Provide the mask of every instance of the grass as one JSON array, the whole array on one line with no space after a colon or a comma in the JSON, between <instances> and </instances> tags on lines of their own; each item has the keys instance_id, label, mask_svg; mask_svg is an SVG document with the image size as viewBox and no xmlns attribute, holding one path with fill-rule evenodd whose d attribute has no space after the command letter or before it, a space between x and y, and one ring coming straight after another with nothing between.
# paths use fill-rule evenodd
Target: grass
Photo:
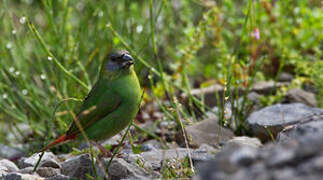
<instances>
[{"instance_id":1,"label":"grass","mask_svg":"<svg viewBox=\"0 0 323 180\"><path fill-rule=\"evenodd\" d=\"M308 83L317 90L316 97L322 108L323 86L322 40L323 18L320 1L291 0L279 1L262 0L258 1L247 0L238 2L228 1L167 0L133 1L128 0L116 1L109 1L27 0L16 1L0 0L0 33L2 34L0 42L0 142L11 145L22 144L25 151L31 153L36 151L65 131L73 120L73 115L95 81L103 58L114 49L127 49L136 59L135 66L143 87L147 89L143 104L156 102L164 115L166 121L176 122L176 131L182 131L182 128L201 119L199 112L203 113L212 110L204 102L191 94L191 89L209 86L216 83L225 86L223 102L219 103L219 124L229 126L234 122L235 126L231 126L237 134L247 134L248 130L244 122L250 110L246 92L242 97L241 103L237 103L239 98L237 88L245 88L247 93L254 82L265 80L277 80L281 72L288 72L294 74L298 83L293 83L293 87L301 87ZM135 124L141 134L162 141L167 146L163 139ZM281 95L274 92L271 96L263 98L266 104L276 103ZM53 149L56 153L68 152L75 144L71 143ZM232 103L233 119L228 119L223 104ZM187 105L175 101L183 91L188 95ZM167 170L167 176L176 177L176 173ZM14 135L10 139L8 132ZM188 166L192 166L189 160Z\"/></svg>"}]
</instances>

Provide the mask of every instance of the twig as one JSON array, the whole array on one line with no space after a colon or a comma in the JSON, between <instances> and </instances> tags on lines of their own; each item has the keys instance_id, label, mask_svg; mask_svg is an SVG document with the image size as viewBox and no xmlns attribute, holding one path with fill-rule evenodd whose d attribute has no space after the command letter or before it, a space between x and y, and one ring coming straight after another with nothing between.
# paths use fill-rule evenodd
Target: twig
<instances>
[{"instance_id":1,"label":"twig","mask_svg":"<svg viewBox=\"0 0 323 180\"><path fill-rule=\"evenodd\" d=\"M179 110L179 108L176 108L176 116L178 120L181 127L181 128L183 135L185 144L188 154L189 161L191 170L193 173L194 174L195 174L193 163L191 155L191 153L188 142L185 129L184 128L180 115ZM175 106L180 106L180 104L179 104L177 99L176 98L175 96L173 101L177 105Z\"/></svg>"}]
</instances>

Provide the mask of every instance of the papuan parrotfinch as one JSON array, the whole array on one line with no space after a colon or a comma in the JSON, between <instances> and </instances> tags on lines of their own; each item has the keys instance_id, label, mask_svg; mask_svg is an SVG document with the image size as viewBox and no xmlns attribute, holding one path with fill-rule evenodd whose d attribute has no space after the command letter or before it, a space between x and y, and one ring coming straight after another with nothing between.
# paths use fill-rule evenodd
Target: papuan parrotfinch
<instances>
[{"instance_id":1,"label":"papuan parrotfinch","mask_svg":"<svg viewBox=\"0 0 323 180\"><path fill-rule=\"evenodd\" d=\"M127 51L122 50L111 54L103 61L98 79L86 98L85 98L77 115L77 119L84 130L88 138L91 140L97 141L110 138L118 133L128 125L137 114L141 98L141 90L139 81L133 67L133 59ZM74 139L83 139L82 135L74 120L65 134L64 134L44 148L40 151L45 151L59 143Z\"/></svg>"}]
</instances>

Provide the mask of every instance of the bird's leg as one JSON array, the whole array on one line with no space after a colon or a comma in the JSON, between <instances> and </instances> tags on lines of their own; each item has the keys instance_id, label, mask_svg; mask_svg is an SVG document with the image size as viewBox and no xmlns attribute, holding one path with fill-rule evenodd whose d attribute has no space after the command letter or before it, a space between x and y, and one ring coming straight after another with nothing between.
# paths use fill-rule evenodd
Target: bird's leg
<instances>
[{"instance_id":1,"label":"bird's leg","mask_svg":"<svg viewBox=\"0 0 323 180\"><path fill-rule=\"evenodd\" d=\"M112 157L113 154L111 152L115 151L114 150L118 145L119 144L112 145L112 147L110 151L108 150L100 144L94 141L92 143L99 148L100 151L103 155L104 156L109 158ZM123 157L122 156L122 155L118 153L117 156L119 158Z\"/></svg>"},{"instance_id":2,"label":"bird's leg","mask_svg":"<svg viewBox=\"0 0 323 180\"><path fill-rule=\"evenodd\" d=\"M116 151L115 150L119 145L120 144L113 144L110 151L112 152ZM123 155L118 152L118 155L117 153L116 157L121 158L122 156ZM121 145L122 146L125 144L123 143Z\"/></svg>"},{"instance_id":3,"label":"bird's leg","mask_svg":"<svg viewBox=\"0 0 323 180\"><path fill-rule=\"evenodd\" d=\"M92 141L93 144L98 147L101 153L106 157L112 157L112 153L109 151L104 147L100 144L94 141Z\"/></svg>"},{"instance_id":4,"label":"bird's leg","mask_svg":"<svg viewBox=\"0 0 323 180\"><path fill-rule=\"evenodd\" d=\"M113 144L111 148L112 153L118 146L119 146L120 142L118 139L117 144ZM120 146L124 146L125 145L124 141Z\"/></svg>"}]
</instances>

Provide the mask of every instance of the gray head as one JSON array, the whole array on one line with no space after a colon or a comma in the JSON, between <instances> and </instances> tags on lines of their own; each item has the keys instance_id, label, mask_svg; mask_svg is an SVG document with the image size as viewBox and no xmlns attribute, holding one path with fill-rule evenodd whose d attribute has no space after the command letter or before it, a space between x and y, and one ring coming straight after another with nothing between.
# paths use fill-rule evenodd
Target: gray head
<instances>
[{"instance_id":1,"label":"gray head","mask_svg":"<svg viewBox=\"0 0 323 180\"><path fill-rule=\"evenodd\" d=\"M121 50L110 54L108 57L109 59L106 61L105 65L105 69L110 72L116 71L124 69L128 69L132 64L133 66L133 59L129 52L124 50Z\"/></svg>"}]
</instances>

